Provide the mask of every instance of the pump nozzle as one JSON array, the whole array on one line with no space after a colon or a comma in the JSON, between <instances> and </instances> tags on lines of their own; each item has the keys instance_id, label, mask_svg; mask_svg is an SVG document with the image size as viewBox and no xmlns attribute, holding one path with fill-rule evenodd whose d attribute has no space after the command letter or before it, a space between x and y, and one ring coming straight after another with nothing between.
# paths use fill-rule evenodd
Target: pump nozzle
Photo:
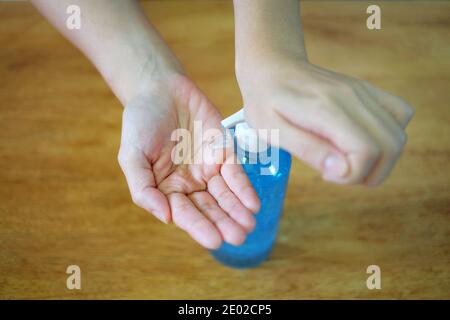
<instances>
[{"instance_id":1,"label":"pump nozzle","mask_svg":"<svg viewBox=\"0 0 450 320\"><path fill-rule=\"evenodd\" d=\"M222 121L221 123L224 128L230 128L236 126L238 123L245 122L244 114L244 110L242 107L240 110L233 114L223 120Z\"/></svg>"},{"instance_id":2,"label":"pump nozzle","mask_svg":"<svg viewBox=\"0 0 450 320\"><path fill-rule=\"evenodd\" d=\"M250 127L245 120L244 116L244 112L243 108L237 112L228 117L221 122L222 126L227 129L230 128L235 127L235 134L237 142L240 148L247 151L255 153L265 151L268 147L267 143L259 138L257 130Z\"/></svg>"}]
</instances>

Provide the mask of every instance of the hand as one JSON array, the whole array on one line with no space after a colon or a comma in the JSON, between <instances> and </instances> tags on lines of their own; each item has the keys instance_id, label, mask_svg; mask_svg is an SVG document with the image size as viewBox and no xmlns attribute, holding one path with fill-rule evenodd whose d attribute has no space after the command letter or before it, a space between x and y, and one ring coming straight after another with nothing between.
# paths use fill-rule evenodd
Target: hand
<instances>
[{"instance_id":1,"label":"hand","mask_svg":"<svg viewBox=\"0 0 450 320\"><path fill-rule=\"evenodd\" d=\"M181 64L149 21L137 1L114 1L62 0L56 1L32 0L35 6L46 17L93 62L113 91L125 107L119 161L127 180L134 202L167 223L173 221L206 248L218 248L223 240L237 245L243 242L247 233L256 225L252 212L258 211L259 201L240 165L235 165L232 152L223 152L210 143L216 138L194 135L193 141L204 148L195 149L193 154L197 159L200 149L223 164L189 164L175 165L171 160L171 152L177 141L171 141L171 133L178 128L191 131L195 120L202 121L204 129L213 128L220 129L220 116L216 109L190 80L183 76ZM60 16L73 1L83 9L83 28L74 33L66 28L65 20ZM224 132L219 132L216 136L222 136Z\"/></svg>"},{"instance_id":2,"label":"hand","mask_svg":"<svg viewBox=\"0 0 450 320\"><path fill-rule=\"evenodd\" d=\"M378 89L366 82L320 68L300 59L292 59L284 56L272 61L265 61L263 68L243 66L245 70L237 73L244 101L246 119L253 128L280 128L280 145L320 172L325 180L343 184L363 184L374 187L385 180L398 158L407 140L404 130L413 115L413 110L409 104L397 97Z\"/></svg>"},{"instance_id":3,"label":"hand","mask_svg":"<svg viewBox=\"0 0 450 320\"><path fill-rule=\"evenodd\" d=\"M119 163L126 177L134 203L153 214L165 223L172 221L203 246L212 249L218 248L223 240L234 245L240 245L255 225L253 213L259 211L259 200L241 166L233 163L233 153L215 149L212 141L223 136L220 123L221 117L217 110L197 87L186 77L177 75L169 81L131 99L124 109L121 146L119 153ZM176 165L172 160L171 153L177 142L171 140L172 132L177 129L186 129L192 132L195 120L203 122L203 131L212 128L220 129L217 137L203 137L194 133L192 137L194 145L204 146L203 152L220 161L224 164L207 164L209 163ZM197 156L199 152L199 148L193 150L193 156Z\"/></svg>"}]
</instances>

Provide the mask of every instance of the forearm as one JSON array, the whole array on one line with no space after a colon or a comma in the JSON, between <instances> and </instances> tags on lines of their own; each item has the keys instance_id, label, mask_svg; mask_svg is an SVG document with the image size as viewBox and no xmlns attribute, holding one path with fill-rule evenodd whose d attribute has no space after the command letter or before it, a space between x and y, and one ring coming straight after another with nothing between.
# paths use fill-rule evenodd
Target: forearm
<instances>
[{"instance_id":1,"label":"forearm","mask_svg":"<svg viewBox=\"0 0 450 320\"><path fill-rule=\"evenodd\" d=\"M134 96L146 87L151 86L172 73L181 72L181 68L177 60L156 31L151 25L137 2L132 0L113 1L109 0L31 0L33 4L61 33L81 50L92 62L102 75L116 95L124 105ZM70 5L78 5L81 10L81 29L67 29L66 24L67 15L66 8Z\"/></svg>"},{"instance_id":2,"label":"forearm","mask_svg":"<svg viewBox=\"0 0 450 320\"><path fill-rule=\"evenodd\" d=\"M282 0L278 1L268 0L234 0L236 55L236 70L238 78L248 70L257 68L265 63L269 60L275 60L281 56L286 57L286 55L290 56L296 59L307 59L304 45L303 34L300 21L300 8L298 0Z\"/></svg>"}]
</instances>

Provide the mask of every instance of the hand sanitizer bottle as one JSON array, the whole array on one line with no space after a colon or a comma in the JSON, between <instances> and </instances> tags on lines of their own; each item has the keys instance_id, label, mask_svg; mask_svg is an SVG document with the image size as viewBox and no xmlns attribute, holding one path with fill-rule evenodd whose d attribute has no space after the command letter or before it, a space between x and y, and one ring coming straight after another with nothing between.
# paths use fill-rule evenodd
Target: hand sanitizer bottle
<instances>
[{"instance_id":1,"label":"hand sanitizer bottle","mask_svg":"<svg viewBox=\"0 0 450 320\"><path fill-rule=\"evenodd\" d=\"M234 137L236 154L245 172L249 178L261 201L261 210L255 215L256 221L256 227L247 237L244 243L238 247L224 242L219 249L210 251L214 258L225 265L236 268L249 268L258 266L267 259L275 243L280 219L281 217L291 164L291 154L281 149L270 146L258 138L256 131L250 128L247 123L243 122L243 109L222 122L223 127L229 128Z\"/></svg>"}]
</instances>

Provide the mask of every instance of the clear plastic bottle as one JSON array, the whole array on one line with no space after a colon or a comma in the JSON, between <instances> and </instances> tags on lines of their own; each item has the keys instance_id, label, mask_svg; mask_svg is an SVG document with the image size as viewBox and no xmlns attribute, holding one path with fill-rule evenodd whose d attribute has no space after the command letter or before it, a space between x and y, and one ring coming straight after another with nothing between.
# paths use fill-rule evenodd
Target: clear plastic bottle
<instances>
[{"instance_id":1,"label":"clear plastic bottle","mask_svg":"<svg viewBox=\"0 0 450 320\"><path fill-rule=\"evenodd\" d=\"M257 193L261 202L261 210L255 215L256 221L256 226L253 232L249 234L245 242L239 246L235 246L224 242L219 249L210 251L214 258L225 265L236 268L250 268L258 266L267 259L275 243L282 211L291 165L291 155L284 150L269 146L264 152L252 152L250 148L242 149L243 144L236 143L236 153L245 171Z\"/></svg>"}]
</instances>

